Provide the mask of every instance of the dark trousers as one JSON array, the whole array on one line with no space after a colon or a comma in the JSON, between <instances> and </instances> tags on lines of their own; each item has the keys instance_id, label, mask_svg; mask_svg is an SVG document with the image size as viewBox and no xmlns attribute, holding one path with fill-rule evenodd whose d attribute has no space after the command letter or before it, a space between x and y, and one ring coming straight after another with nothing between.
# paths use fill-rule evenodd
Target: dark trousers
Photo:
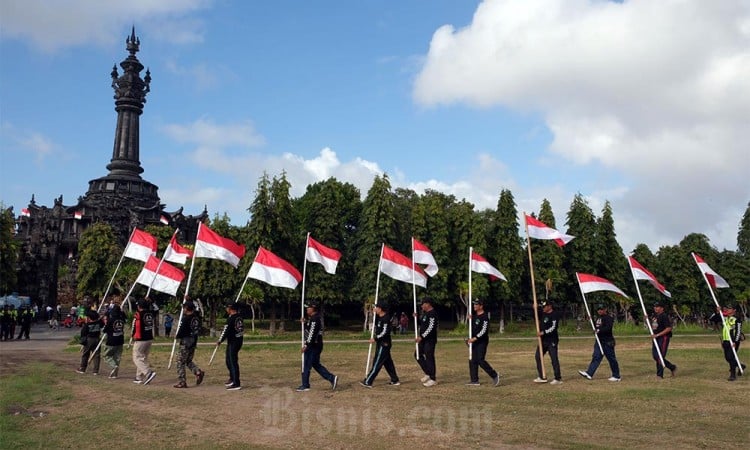
<instances>
[{"instance_id":1,"label":"dark trousers","mask_svg":"<svg viewBox=\"0 0 750 450\"><path fill-rule=\"evenodd\" d=\"M240 371L238 359L238 355L242 346L242 342L236 343L227 342L225 354L226 365L229 372L229 378L234 386L241 386L240 377Z\"/></svg>"},{"instance_id":2,"label":"dark trousers","mask_svg":"<svg viewBox=\"0 0 750 450\"><path fill-rule=\"evenodd\" d=\"M472 382L479 382L478 368L480 367L493 379L497 376L497 372L492 367L485 359L488 345L488 341L478 341L471 344L472 356L469 362L470 378Z\"/></svg>"},{"instance_id":3,"label":"dark trousers","mask_svg":"<svg viewBox=\"0 0 750 450\"><path fill-rule=\"evenodd\" d=\"M731 341L722 341L722 346L724 353L725 360L729 363L730 369L733 372L735 372L738 366L737 361L735 358L734 353L732 349L733 345ZM734 348L737 353L739 350L739 342L737 342L737 346Z\"/></svg>"},{"instance_id":4,"label":"dark trousers","mask_svg":"<svg viewBox=\"0 0 750 450\"><path fill-rule=\"evenodd\" d=\"M321 345L319 346L314 346L308 347L304 353L303 369L302 376L302 386L308 388L310 387L310 374L312 368L323 378L332 383L333 383L335 376L326 369L327 368L320 363L320 356L324 347Z\"/></svg>"},{"instance_id":5,"label":"dark trousers","mask_svg":"<svg viewBox=\"0 0 750 450\"><path fill-rule=\"evenodd\" d=\"M541 358L544 354L549 353L553 369L554 379L561 380L561 373L558 355L558 342L549 342L542 340L542 353L540 356L540 350L538 346L535 354L538 376L542 378L542 362Z\"/></svg>"},{"instance_id":6,"label":"dark trousers","mask_svg":"<svg viewBox=\"0 0 750 450\"><path fill-rule=\"evenodd\" d=\"M656 369L658 377L663 377L664 367L665 366L672 371L677 367L665 358L666 357L669 345L670 337L666 336L662 336L655 339L657 345L664 361L664 366L661 365L657 351L657 348L652 344L652 356L656 363Z\"/></svg>"},{"instance_id":7,"label":"dark trousers","mask_svg":"<svg viewBox=\"0 0 750 450\"><path fill-rule=\"evenodd\" d=\"M423 372L433 380L436 380L436 373L435 352L436 340L423 340L418 343L419 358L416 359Z\"/></svg>"},{"instance_id":8,"label":"dark trousers","mask_svg":"<svg viewBox=\"0 0 750 450\"><path fill-rule=\"evenodd\" d=\"M97 347L100 341L100 337L88 337L82 351L80 368L82 371L86 371L91 354ZM101 347L93 354L92 363L93 361L93 373L98 373L100 364L100 353Z\"/></svg>"},{"instance_id":9,"label":"dark trousers","mask_svg":"<svg viewBox=\"0 0 750 450\"><path fill-rule=\"evenodd\" d=\"M612 373L612 377L620 378L619 364L618 363L615 352L615 341L613 340L609 341L601 340L601 345L604 351L603 355L598 343L595 343L591 362L586 372L593 377L603 358L606 357Z\"/></svg>"},{"instance_id":10,"label":"dark trousers","mask_svg":"<svg viewBox=\"0 0 750 450\"><path fill-rule=\"evenodd\" d=\"M20 330L19 334L16 339L21 339L23 335L24 337L25 335L25 339L29 339L30 329L31 324L27 324L22 324Z\"/></svg>"},{"instance_id":11,"label":"dark trousers","mask_svg":"<svg viewBox=\"0 0 750 450\"><path fill-rule=\"evenodd\" d=\"M364 381L365 384L372 385L380 370L384 367L390 378L390 382L398 382L399 380L390 352L391 346L389 345L382 345L378 344L376 350L371 371L367 376Z\"/></svg>"}]
</instances>

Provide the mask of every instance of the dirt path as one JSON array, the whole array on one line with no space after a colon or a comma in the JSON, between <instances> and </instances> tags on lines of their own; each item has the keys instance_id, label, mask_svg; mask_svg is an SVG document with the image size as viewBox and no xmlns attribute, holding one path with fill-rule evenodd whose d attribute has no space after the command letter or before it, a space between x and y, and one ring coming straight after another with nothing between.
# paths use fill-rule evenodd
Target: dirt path
<instances>
[{"instance_id":1,"label":"dirt path","mask_svg":"<svg viewBox=\"0 0 750 450\"><path fill-rule=\"evenodd\" d=\"M29 339L6 341L0 342L0 376L13 372L18 366L31 361L40 361L63 362L70 364L71 360L70 356L65 354L63 350L73 336L79 333L80 329L76 328L62 328L58 331L51 331L46 323L33 324Z\"/></svg>"}]
</instances>

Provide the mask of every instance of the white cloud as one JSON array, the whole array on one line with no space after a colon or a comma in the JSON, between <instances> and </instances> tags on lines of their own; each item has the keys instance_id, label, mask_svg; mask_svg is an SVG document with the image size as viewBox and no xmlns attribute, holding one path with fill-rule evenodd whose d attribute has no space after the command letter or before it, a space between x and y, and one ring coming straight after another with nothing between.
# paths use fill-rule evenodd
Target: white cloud
<instances>
[{"instance_id":1,"label":"white cloud","mask_svg":"<svg viewBox=\"0 0 750 450\"><path fill-rule=\"evenodd\" d=\"M422 69L415 81L413 95L416 102L425 106L462 103L481 108L500 106L541 113L553 135L549 156L566 159L578 165L605 166L623 175L630 185L617 187L617 198L609 198L624 230L620 230L621 242L675 245L688 232L705 232L716 246L735 248L737 224L750 198L749 165L746 132L750 107L750 3L741 0L718 2L695 0L665 1L633 0L622 3L582 0L486 0L479 6L470 25L458 30L448 24L435 31ZM569 185L567 204L556 207L559 221L577 188Z\"/></svg>"},{"instance_id":2,"label":"white cloud","mask_svg":"<svg viewBox=\"0 0 750 450\"><path fill-rule=\"evenodd\" d=\"M13 150L18 152L29 153L33 155L35 163L42 163L48 158L56 153L57 146L50 138L36 131L30 130L19 130L12 124L4 121L0 127L0 135L11 143L6 150L12 151Z\"/></svg>"},{"instance_id":3,"label":"white cloud","mask_svg":"<svg viewBox=\"0 0 750 450\"><path fill-rule=\"evenodd\" d=\"M42 51L50 53L62 48L93 43L104 45L123 39L122 30L134 23L156 30L154 36L173 43L193 43L202 41L202 26L200 20L182 17L209 7L213 0L162 0L158 1L140 0L123 2L91 0L48 1L44 0L4 0L0 17L0 27L3 37L30 41L32 46Z\"/></svg>"},{"instance_id":4,"label":"white cloud","mask_svg":"<svg viewBox=\"0 0 750 450\"><path fill-rule=\"evenodd\" d=\"M177 124L169 124L162 127L163 132L176 141L182 143L188 143L213 148L222 148L236 146L248 148L262 146L265 142L265 138L256 131L252 122L248 120L224 125L218 125L209 119L201 118L190 124L183 125Z\"/></svg>"}]
</instances>

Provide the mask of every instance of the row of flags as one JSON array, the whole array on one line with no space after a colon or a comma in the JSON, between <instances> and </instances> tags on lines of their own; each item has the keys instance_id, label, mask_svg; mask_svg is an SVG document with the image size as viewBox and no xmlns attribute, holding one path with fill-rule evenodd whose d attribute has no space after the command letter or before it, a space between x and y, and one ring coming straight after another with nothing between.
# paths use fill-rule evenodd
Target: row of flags
<instances>
[{"instance_id":1,"label":"row of flags","mask_svg":"<svg viewBox=\"0 0 750 450\"><path fill-rule=\"evenodd\" d=\"M177 233L173 235L161 259L156 258L157 238L142 230L135 228L122 256L142 261L146 264L135 282L174 296L185 277L184 272L168 262L184 265L189 258L207 258L225 261L236 268L245 253L245 247L217 233L200 223L194 252L178 244L176 237ZM438 274L438 265L430 249L417 239L412 238L412 258L408 257L384 244L382 248L379 266L380 272L396 280L426 288L428 278ZM273 286L295 289L303 276L293 265L260 245L246 277L263 281ZM311 262L321 264L327 273L334 274L341 256L340 252L308 237L306 245L305 260ZM553 240L561 246L571 241L574 237L561 233L527 214L528 236L538 239ZM578 273L578 283L583 293L605 290L627 296L610 281L595 275ZM483 257L472 250L469 265L470 271L488 275L490 279L507 281L506 277ZM631 256L627 256L634 279L647 281L665 296L671 297L670 292L642 265ZM711 287L716 288L730 287L728 283L719 275L697 254L693 254L695 261Z\"/></svg>"}]
</instances>

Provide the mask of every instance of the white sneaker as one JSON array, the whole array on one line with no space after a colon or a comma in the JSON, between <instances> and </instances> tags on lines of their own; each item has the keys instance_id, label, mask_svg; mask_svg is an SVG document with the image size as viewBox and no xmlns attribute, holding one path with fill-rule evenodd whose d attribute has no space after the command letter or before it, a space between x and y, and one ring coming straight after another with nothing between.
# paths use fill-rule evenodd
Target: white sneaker
<instances>
[{"instance_id":1,"label":"white sneaker","mask_svg":"<svg viewBox=\"0 0 750 450\"><path fill-rule=\"evenodd\" d=\"M587 373L586 371L580 370L577 372L583 377L589 379L587 380L592 380L592 376Z\"/></svg>"},{"instance_id":2,"label":"white sneaker","mask_svg":"<svg viewBox=\"0 0 750 450\"><path fill-rule=\"evenodd\" d=\"M534 379L533 382L538 383L546 383L549 381L545 378L542 378L538 377Z\"/></svg>"},{"instance_id":3,"label":"white sneaker","mask_svg":"<svg viewBox=\"0 0 750 450\"><path fill-rule=\"evenodd\" d=\"M423 383L427 383L426 382L431 379L430 378L428 375L426 375L424 376L419 380Z\"/></svg>"},{"instance_id":4,"label":"white sneaker","mask_svg":"<svg viewBox=\"0 0 750 450\"><path fill-rule=\"evenodd\" d=\"M429 379L429 376L427 381L423 383L423 386L427 387L431 387L436 385L438 384L435 380Z\"/></svg>"},{"instance_id":5,"label":"white sneaker","mask_svg":"<svg viewBox=\"0 0 750 450\"><path fill-rule=\"evenodd\" d=\"M615 376L608 378L608 381L614 382L618 382L621 381L621 378L617 377L613 377Z\"/></svg>"},{"instance_id":6,"label":"white sneaker","mask_svg":"<svg viewBox=\"0 0 750 450\"><path fill-rule=\"evenodd\" d=\"M564 383L560 380L554 379L549 383L552 385L558 385Z\"/></svg>"}]
</instances>

